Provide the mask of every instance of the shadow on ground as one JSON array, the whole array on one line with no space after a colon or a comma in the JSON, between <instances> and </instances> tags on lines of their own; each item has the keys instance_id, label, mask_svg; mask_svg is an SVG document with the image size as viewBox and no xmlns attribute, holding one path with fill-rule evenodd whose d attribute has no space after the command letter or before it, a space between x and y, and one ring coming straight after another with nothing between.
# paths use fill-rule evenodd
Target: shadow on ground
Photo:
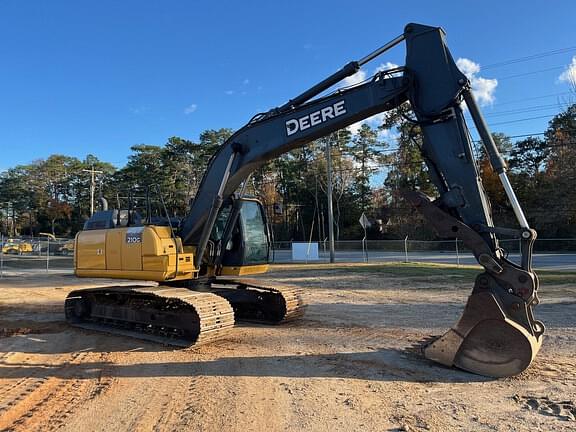
<instances>
[{"instance_id":1,"label":"shadow on ground","mask_svg":"<svg viewBox=\"0 0 576 432\"><path fill-rule=\"evenodd\" d=\"M303 355L288 355L253 357L228 357L204 361L125 364L117 364L105 362L84 362L74 367L39 363L31 363L17 364L0 362L0 370L3 375L10 378L43 377L86 379L104 376L134 378L213 376L218 377L323 378L350 378L375 381L437 382L451 383L484 382L492 379L440 366L400 350L388 348L370 352Z\"/></svg>"}]
</instances>

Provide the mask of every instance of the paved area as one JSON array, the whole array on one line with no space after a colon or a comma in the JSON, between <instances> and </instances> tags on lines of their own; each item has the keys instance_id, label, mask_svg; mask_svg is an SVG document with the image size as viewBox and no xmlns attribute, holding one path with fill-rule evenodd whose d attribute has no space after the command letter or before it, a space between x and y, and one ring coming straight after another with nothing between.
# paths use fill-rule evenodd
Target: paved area
<instances>
[{"instance_id":1,"label":"paved area","mask_svg":"<svg viewBox=\"0 0 576 432\"><path fill-rule=\"evenodd\" d=\"M546 269L564 271L576 271L576 254L572 253L544 253L534 255L533 261L535 269ZM408 261L413 262L426 262L450 264L455 264L459 263L468 265L477 263L472 254L462 254L459 256L452 252L439 253L437 252L408 252ZM368 262L389 261L396 261L403 262L406 258L404 253L398 252L368 251ZM336 260L342 262L365 262L365 257L362 251L336 251ZM285 263L292 262L291 252L288 250L275 250L274 262L279 263ZM311 262L329 262L329 254L324 252L320 252L320 260ZM509 258L518 264L520 258L518 254L510 254Z\"/></svg>"}]
</instances>

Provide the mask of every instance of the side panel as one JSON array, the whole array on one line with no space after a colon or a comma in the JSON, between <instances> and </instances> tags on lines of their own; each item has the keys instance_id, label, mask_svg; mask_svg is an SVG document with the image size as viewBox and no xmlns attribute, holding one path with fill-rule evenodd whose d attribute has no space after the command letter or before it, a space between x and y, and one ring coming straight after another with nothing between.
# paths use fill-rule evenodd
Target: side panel
<instances>
[{"instance_id":1,"label":"side panel","mask_svg":"<svg viewBox=\"0 0 576 432\"><path fill-rule=\"evenodd\" d=\"M122 244L124 240L125 234L125 230L108 230L106 236L106 268L110 270L111 269L118 270L122 269Z\"/></svg>"},{"instance_id":2,"label":"side panel","mask_svg":"<svg viewBox=\"0 0 576 432\"><path fill-rule=\"evenodd\" d=\"M77 259L77 270L80 269L105 270L106 268L105 246L106 242L106 230L92 230L90 231L84 231L78 234L77 241L76 255Z\"/></svg>"},{"instance_id":3,"label":"side panel","mask_svg":"<svg viewBox=\"0 0 576 432\"><path fill-rule=\"evenodd\" d=\"M122 264L122 269L132 271L142 270L142 242L144 227L133 227L125 229L125 234L122 243L122 250L121 254Z\"/></svg>"}]
</instances>

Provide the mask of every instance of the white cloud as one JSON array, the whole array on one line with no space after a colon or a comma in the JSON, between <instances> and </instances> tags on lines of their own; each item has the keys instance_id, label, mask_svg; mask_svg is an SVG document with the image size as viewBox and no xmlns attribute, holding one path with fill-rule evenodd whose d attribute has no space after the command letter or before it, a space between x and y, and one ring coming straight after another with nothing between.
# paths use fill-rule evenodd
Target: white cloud
<instances>
[{"instance_id":1,"label":"white cloud","mask_svg":"<svg viewBox=\"0 0 576 432\"><path fill-rule=\"evenodd\" d=\"M461 58L457 59L456 63L461 72L465 74L469 79L473 76L480 72L480 65L466 58Z\"/></svg>"},{"instance_id":2,"label":"white cloud","mask_svg":"<svg viewBox=\"0 0 576 432\"><path fill-rule=\"evenodd\" d=\"M228 90L224 92L226 95L232 95L236 92L233 90Z\"/></svg>"},{"instance_id":3,"label":"white cloud","mask_svg":"<svg viewBox=\"0 0 576 432\"><path fill-rule=\"evenodd\" d=\"M381 140L389 142L393 146L400 137L400 133L395 129L380 129L382 130L378 130L378 138Z\"/></svg>"},{"instance_id":4,"label":"white cloud","mask_svg":"<svg viewBox=\"0 0 576 432\"><path fill-rule=\"evenodd\" d=\"M192 104L185 108L184 113L184 114L188 115L196 111L197 109L197 104Z\"/></svg>"},{"instance_id":5,"label":"white cloud","mask_svg":"<svg viewBox=\"0 0 576 432\"><path fill-rule=\"evenodd\" d=\"M480 73L480 65L466 58L459 58L456 62L458 67L467 77L471 83L472 91L478 102L481 106L492 104L495 98L494 94L498 83L497 79L488 79L477 75Z\"/></svg>"},{"instance_id":6,"label":"white cloud","mask_svg":"<svg viewBox=\"0 0 576 432\"><path fill-rule=\"evenodd\" d=\"M353 134L357 134L360 128L364 124L368 124L370 127L375 128L381 126L385 118L386 113L379 113L374 115L370 117L348 126L348 130Z\"/></svg>"},{"instance_id":7,"label":"white cloud","mask_svg":"<svg viewBox=\"0 0 576 432\"><path fill-rule=\"evenodd\" d=\"M357 134L362 124L367 124L373 128L377 128L382 124L385 117L386 113L378 113L373 116L348 126L348 130L353 134ZM355 85L365 80L366 78L366 74L364 70L360 70L352 76L343 79L345 86ZM399 67L396 63L386 62L377 67L374 71L374 74L381 71L392 69Z\"/></svg>"},{"instance_id":8,"label":"white cloud","mask_svg":"<svg viewBox=\"0 0 576 432\"><path fill-rule=\"evenodd\" d=\"M571 84L576 84L576 56L574 56L571 61L570 65L568 65L566 69L558 78L560 82L565 82Z\"/></svg>"},{"instance_id":9,"label":"white cloud","mask_svg":"<svg viewBox=\"0 0 576 432\"><path fill-rule=\"evenodd\" d=\"M362 70L360 70L354 74L343 79L343 83L345 87L346 87L358 84L362 82L366 79L366 72Z\"/></svg>"},{"instance_id":10,"label":"white cloud","mask_svg":"<svg viewBox=\"0 0 576 432\"><path fill-rule=\"evenodd\" d=\"M387 70L392 69L398 68L400 66L396 64L391 62L382 63L382 64L376 68L375 73L378 72Z\"/></svg>"},{"instance_id":11,"label":"white cloud","mask_svg":"<svg viewBox=\"0 0 576 432\"><path fill-rule=\"evenodd\" d=\"M244 79L242 84L244 85L248 85L250 82L250 80L248 79Z\"/></svg>"}]
</instances>

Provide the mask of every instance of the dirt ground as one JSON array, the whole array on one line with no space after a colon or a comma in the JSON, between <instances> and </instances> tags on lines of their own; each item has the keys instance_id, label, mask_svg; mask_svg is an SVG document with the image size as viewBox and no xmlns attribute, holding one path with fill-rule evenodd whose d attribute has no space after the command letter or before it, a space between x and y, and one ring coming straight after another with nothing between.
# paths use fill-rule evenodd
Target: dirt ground
<instances>
[{"instance_id":1,"label":"dirt ground","mask_svg":"<svg viewBox=\"0 0 576 432\"><path fill-rule=\"evenodd\" d=\"M267 278L304 287L309 305L304 319L278 327L239 324L227 339L200 348L176 349L136 340L69 328L63 320L63 299L72 288L100 286L111 281L79 280L69 275L13 275L0 279L0 430L13 431L53 430L72 431L393 431L527 431L576 430L576 399L576 285L561 279L542 286L543 301L535 313L548 325L547 338L535 363L519 377L494 380L435 365L406 349L429 335L441 334L458 318L472 285L469 277L456 272L449 278L436 271L425 271L415 275L384 271L377 266L332 268L279 266Z\"/></svg>"}]
</instances>

